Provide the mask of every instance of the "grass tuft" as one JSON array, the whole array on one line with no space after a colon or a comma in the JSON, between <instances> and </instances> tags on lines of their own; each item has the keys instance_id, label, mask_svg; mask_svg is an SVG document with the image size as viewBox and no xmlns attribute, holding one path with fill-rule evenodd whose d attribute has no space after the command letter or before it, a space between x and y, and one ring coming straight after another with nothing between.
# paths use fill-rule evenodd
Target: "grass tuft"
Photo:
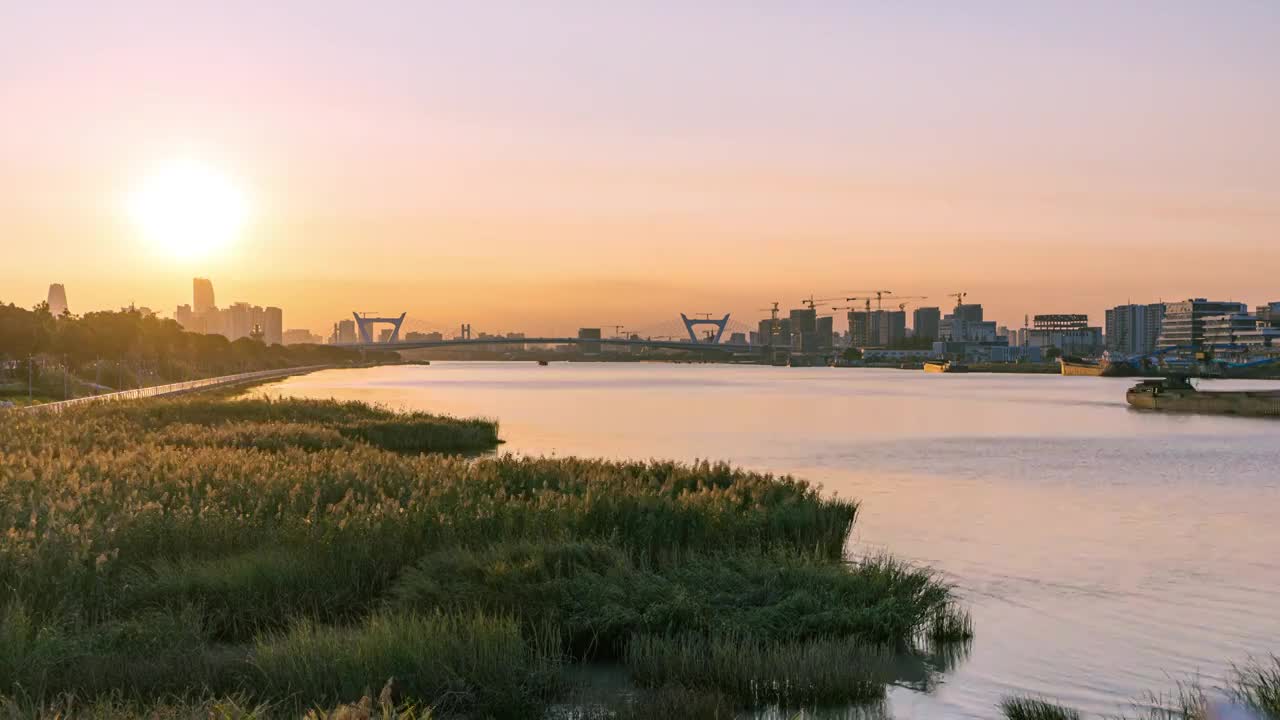
<instances>
[{"instance_id":1,"label":"grass tuft","mask_svg":"<svg viewBox=\"0 0 1280 720\"><path fill-rule=\"evenodd\" d=\"M1004 717L1008 720L1080 720L1081 714L1077 710L1037 698L1018 696L1020 697L1008 697L1002 700L999 707Z\"/></svg>"},{"instance_id":2,"label":"grass tuft","mask_svg":"<svg viewBox=\"0 0 1280 720\"><path fill-rule=\"evenodd\" d=\"M640 635L632 638L628 645L626 663L635 681L643 687L681 686L687 688L718 691L741 705L756 708L772 705L790 708L874 700L883 697L890 653L847 640L821 639L787 642L762 641L738 635L717 634L709 637L693 634L674 636Z\"/></svg>"}]
</instances>

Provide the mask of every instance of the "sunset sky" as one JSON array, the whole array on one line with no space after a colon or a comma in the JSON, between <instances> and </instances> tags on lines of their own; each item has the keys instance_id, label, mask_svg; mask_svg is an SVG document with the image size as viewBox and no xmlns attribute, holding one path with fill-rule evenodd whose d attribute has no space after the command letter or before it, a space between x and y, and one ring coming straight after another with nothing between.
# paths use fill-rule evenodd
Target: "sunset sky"
<instances>
[{"instance_id":1,"label":"sunset sky","mask_svg":"<svg viewBox=\"0 0 1280 720\"><path fill-rule=\"evenodd\" d=\"M43 299L49 282L63 282L74 312L138 303L172 314L175 304L191 301L191 276L212 277L220 306L239 300L283 306L286 326L321 330L353 310L408 311L418 328L469 322L479 331L568 332L579 326L654 327L681 312L726 312L753 321L771 300L795 308L802 296L881 288L949 303L944 293L963 290L1000 322L1019 326L1024 312L1089 312L1097 324L1109 304L1202 296L1255 303L1280 299L1280 1L941 2L634 2L194 2L0 2L0 301L29 306ZM146 242L127 213L128 197L174 158L196 158L237 185L249 208L243 232L227 247L195 261Z\"/></svg>"}]
</instances>

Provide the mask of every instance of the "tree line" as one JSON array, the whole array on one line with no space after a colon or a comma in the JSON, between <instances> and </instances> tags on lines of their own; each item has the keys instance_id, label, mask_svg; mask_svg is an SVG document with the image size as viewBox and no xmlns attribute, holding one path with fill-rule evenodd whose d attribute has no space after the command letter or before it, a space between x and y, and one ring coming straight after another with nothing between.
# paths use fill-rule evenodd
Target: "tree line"
<instances>
[{"instance_id":1,"label":"tree line","mask_svg":"<svg viewBox=\"0 0 1280 720\"><path fill-rule=\"evenodd\" d=\"M45 302L31 309L0 303L0 361L11 380L26 382L29 378L54 371L117 389L258 370L320 364L347 364L396 360L395 352L380 351L367 353L322 345L267 345L258 337L229 340L221 335L208 335L186 331L174 320L161 318L132 309L53 316Z\"/></svg>"}]
</instances>

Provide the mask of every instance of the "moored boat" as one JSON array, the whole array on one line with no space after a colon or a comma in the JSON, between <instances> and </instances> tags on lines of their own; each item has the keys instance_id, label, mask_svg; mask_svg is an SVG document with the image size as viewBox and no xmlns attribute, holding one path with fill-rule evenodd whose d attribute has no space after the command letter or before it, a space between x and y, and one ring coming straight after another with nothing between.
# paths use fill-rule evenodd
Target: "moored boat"
<instances>
[{"instance_id":1,"label":"moored boat","mask_svg":"<svg viewBox=\"0 0 1280 720\"><path fill-rule=\"evenodd\" d=\"M1171 376L1163 379L1146 380L1129 389L1126 394L1127 404L1140 409L1173 412L1223 414L1256 417L1280 417L1280 390L1254 391L1203 391L1193 387L1186 376Z\"/></svg>"},{"instance_id":2,"label":"moored boat","mask_svg":"<svg viewBox=\"0 0 1280 720\"><path fill-rule=\"evenodd\" d=\"M1104 370L1103 365L1096 363L1091 363L1081 360L1075 359L1059 358L1059 362L1062 376L1101 376Z\"/></svg>"},{"instance_id":3,"label":"moored boat","mask_svg":"<svg viewBox=\"0 0 1280 720\"><path fill-rule=\"evenodd\" d=\"M969 367L961 363L954 361L929 360L923 363L923 371L931 373L949 373L968 372Z\"/></svg>"}]
</instances>

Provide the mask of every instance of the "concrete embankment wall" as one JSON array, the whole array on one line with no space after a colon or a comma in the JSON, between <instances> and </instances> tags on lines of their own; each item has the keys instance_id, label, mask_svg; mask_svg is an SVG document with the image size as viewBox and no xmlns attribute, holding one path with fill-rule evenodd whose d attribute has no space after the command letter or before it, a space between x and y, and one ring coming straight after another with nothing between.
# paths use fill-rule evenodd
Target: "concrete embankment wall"
<instances>
[{"instance_id":1,"label":"concrete embankment wall","mask_svg":"<svg viewBox=\"0 0 1280 720\"><path fill-rule=\"evenodd\" d=\"M243 373L115 392L23 407L13 409L20 410L57 412L69 407L91 403L138 399L174 395L208 389L277 378L331 368L333 365L314 365Z\"/></svg>"}]
</instances>

